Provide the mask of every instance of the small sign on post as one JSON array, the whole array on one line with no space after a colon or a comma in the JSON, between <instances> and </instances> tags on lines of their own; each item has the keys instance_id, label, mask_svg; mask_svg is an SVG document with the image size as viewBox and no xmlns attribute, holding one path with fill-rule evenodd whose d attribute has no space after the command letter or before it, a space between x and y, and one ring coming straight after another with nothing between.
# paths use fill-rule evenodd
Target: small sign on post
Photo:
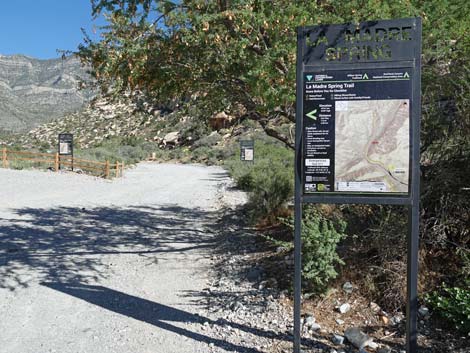
<instances>
[{"instance_id":1,"label":"small sign on post","mask_svg":"<svg viewBox=\"0 0 470 353\"><path fill-rule=\"evenodd\" d=\"M73 172L73 135L69 133L60 133L58 137L58 143L59 165L59 170L60 168L60 156L70 156L71 160L71 168Z\"/></svg>"},{"instance_id":2,"label":"small sign on post","mask_svg":"<svg viewBox=\"0 0 470 353\"><path fill-rule=\"evenodd\" d=\"M249 161L254 163L254 140L241 140L240 143L240 160L243 161Z\"/></svg>"}]
</instances>

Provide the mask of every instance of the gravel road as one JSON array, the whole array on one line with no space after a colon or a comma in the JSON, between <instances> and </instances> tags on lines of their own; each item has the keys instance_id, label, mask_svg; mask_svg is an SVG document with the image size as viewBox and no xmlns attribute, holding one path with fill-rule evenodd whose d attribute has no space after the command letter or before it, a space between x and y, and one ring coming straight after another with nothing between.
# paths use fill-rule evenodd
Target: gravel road
<instances>
[{"instance_id":1,"label":"gravel road","mask_svg":"<svg viewBox=\"0 0 470 353\"><path fill-rule=\"evenodd\" d=\"M214 325L204 314L200 298L208 281L213 261L210 253L215 241L217 230L214 226L218 221L222 206L232 206L245 202L244 194L226 188L230 180L221 168L186 165L143 163L127 172L123 178L110 181L77 174L30 171L0 170L0 352L5 353L44 353L48 352L73 353L171 353L247 351L255 352L212 336L203 325Z\"/></svg>"}]
</instances>

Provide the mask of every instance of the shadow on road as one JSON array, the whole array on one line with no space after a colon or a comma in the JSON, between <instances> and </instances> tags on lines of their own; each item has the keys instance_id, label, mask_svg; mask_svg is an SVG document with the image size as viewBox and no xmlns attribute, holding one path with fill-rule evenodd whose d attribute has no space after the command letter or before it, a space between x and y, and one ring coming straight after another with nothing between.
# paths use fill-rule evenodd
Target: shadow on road
<instances>
[{"instance_id":1,"label":"shadow on road","mask_svg":"<svg viewBox=\"0 0 470 353\"><path fill-rule=\"evenodd\" d=\"M149 256L149 261L155 261L159 253L180 253L207 248L214 246L213 225L217 216L209 212L196 209L188 209L177 206L168 205L163 207L138 206L125 208L102 207L88 209L69 207L48 209L26 208L15 210L10 217L0 218L0 287L14 290L19 287L27 287L30 283L39 281L62 282L66 281L80 282L95 281L107 274L103 269L103 255L112 254L134 254L138 256Z\"/></svg>"},{"instance_id":2,"label":"shadow on road","mask_svg":"<svg viewBox=\"0 0 470 353\"><path fill-rule=\"evenodd\" d=\"M160 254L182 254L191 251L207 251L222 254L225 248L214 233L226 233L226 220L220 220L220 213L168 205L160 207L141 206L125 207L103 207L91 208L65 207L48 209L36 208L16 209L0 219L0 288L12 290L38 283L117 313L139 320L192 339L214 345L231 351L251 353L262 353L256 349L240 346L220 339L214 338L168 323L198 323L205 322L222 327L230 326L253 335L290 341L292 337L286 332L280 334L221 319L216 321L104 287L90 284L106 277L108 272L103 255L122 254L148 257L149 263L153 263ZM230 300L233 293L217 293L225 303ZM192 293L194 298L200 298L208 293ZM231 240L224 237L223 243ZM239 222L234 219L233 227ZM229 238L235 234L228 233Z\"/></svg>"},{"instance_id":3,"label":"shadow on road","mask_svg":"<svg viewBox=\"0 0 470 353\"><path fill-rule=\"evenodd\" d=\"M51 283L42 283L44 286L80 299L108 310L155 326L160 328L197 341L203 342L232 351L247 353L262 353L259 350L240 346L218 339L213 338L173 325L167 322L192 323L200 323L207 322L211 324L218 324L206 318L164 305L130 295L125 293L101 286L83 284Z\"/></svg>"}]
</instances>

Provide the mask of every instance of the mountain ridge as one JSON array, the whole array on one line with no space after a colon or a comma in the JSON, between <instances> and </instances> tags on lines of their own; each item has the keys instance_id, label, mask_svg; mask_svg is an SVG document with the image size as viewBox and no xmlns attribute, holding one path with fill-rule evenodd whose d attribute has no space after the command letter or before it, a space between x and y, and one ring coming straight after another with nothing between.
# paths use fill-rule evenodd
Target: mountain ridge
<instances>
[{"instance_id":1,"label":"mountain ridge","mask_svg":"<svg viewBox=\"0 0 470 353\"><path fill-rule=\"evenodd\" d=\"M81 80L89 80L89 75L76 56L68 56L61 59L38 59L21 54L7 55L0 54L0 130L16 132L25 132L35 127L69 113L81 110L94 94L90 91L79 90L78 86Z\"/></svg>"}]
</instances>

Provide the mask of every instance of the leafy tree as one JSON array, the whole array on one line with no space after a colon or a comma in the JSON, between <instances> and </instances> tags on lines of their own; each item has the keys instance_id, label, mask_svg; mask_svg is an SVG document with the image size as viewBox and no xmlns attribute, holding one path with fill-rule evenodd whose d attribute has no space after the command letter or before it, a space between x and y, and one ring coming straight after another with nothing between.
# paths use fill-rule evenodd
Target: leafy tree
<instances>
[{"instance_id":1,"label":"leafy tree","mask_svg":"<svg viewBox=\"0 0 470 353\"><path fill-rule=\"evenodd\" d=\"M294 122L294 106L296 26L323 23L335 23L380 18L390 18L422 15L424 23L424 112L426 117L424 121L423 148L428 149L443 137L462 127L468 129L468 119L443 118L443 102L449 101L446 93L455 92L451 101L456 113L468 107L468 98L464 97L468 89L468 67L461 65L469 53L469 6L465 0L443 1L398 1L376 2L354 0L346 3L342 1L226 0L211 1L199 0L170 1L149 0L93 0L93 15L105 14L109 23L100 42L92 42L87 36L78 51L82 59L93 67L93 74L106 91L111 85L115 93L127 89L144 91L163 100L182 98L197 93L203 98L197 101L210 111L241 108L247 118L257 120L269 135L276 137L292 147L292 138L276 128L283 123Z\"/></svg>"},{"instance_id":2,"label":"leafy tree","mask_svg":"<svg viewBox=\"0 0 470 353\"><path fill-rule=\"evenodd\" d=\"M466 20L470 13L469 6L465 0L442 1L391 1L379 2L355 0L347 2L335 0L301 1L271 0L185 0L181 1L159 0L92 0L93 15L105 14L109 23L100 42L92 42L87 36L78 51L82 59L93 67L93 73L106 91L111 87L116 93L127 89L144 91L163 100L186 98L192 94L199 94L198 102L210 111L242 109L246 118L257 120L268 134L281 140L292 147L292 138L276 128L284 123L294 123L296 26L325 23L357 22L368 19L422 16L424 23L424 112L426 117L424 121L423 148L428 150L444 133L450 134L464 125L468 130L468 119L442 117L443 103L449 100L448 94L455 91L451 103L456 113L468 107L468 98L463 97L468 90L468 67L461 65L469 54L470 24Z\"/></svg>"}]
</instances>

